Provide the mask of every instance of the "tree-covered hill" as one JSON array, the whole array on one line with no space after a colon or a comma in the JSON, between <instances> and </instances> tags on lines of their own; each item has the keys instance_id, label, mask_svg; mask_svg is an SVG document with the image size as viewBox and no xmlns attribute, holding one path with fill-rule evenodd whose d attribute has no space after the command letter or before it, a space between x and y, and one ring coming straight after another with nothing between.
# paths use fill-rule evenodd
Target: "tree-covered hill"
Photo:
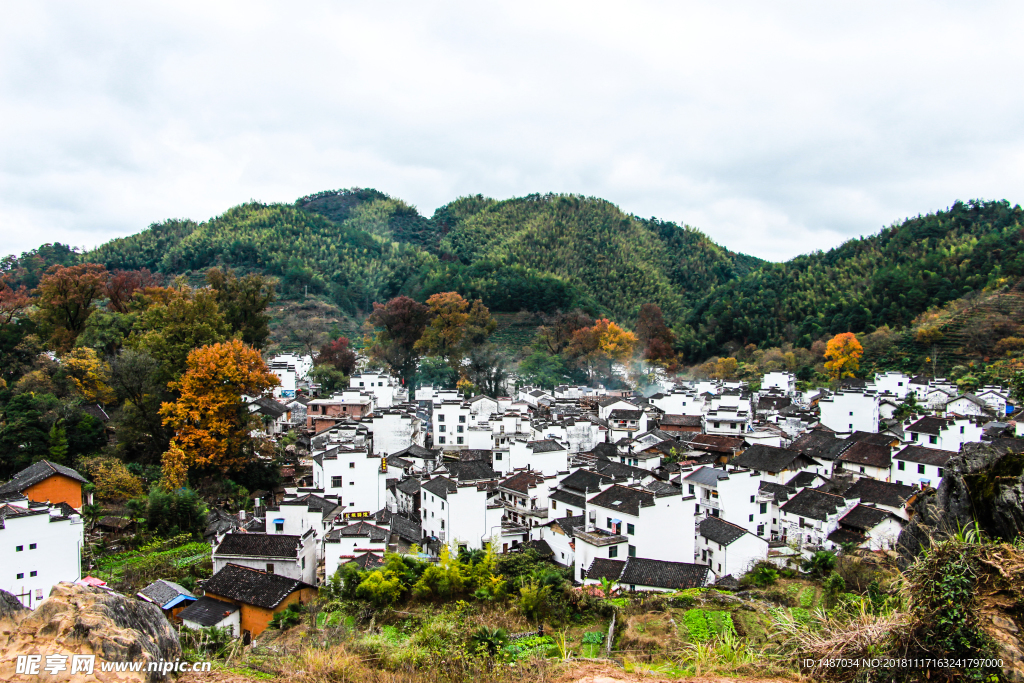
<instances>
[{"instance_id":1,"label":"tree-covered hill","mask_svg":"<svg viewBox=\"0 0 1024 683\"><path fill-rule=\"evenodd\" d=\"M697 356L716 352L728 341L774 346L790 341L804 347L823 335L849 331L866 333L884 325L896 328L906 326L922 312L1003 281L1024 276L1024 243L1022 239L1023 210L1004 201L956 203L949 209L909 219L869 237L849 241L832 250L804 255L783 263L768 263L741 277L718 284L688 313L685 344L688 355Z\"/></svg>"},{"instance_id":2,"label":"tree-covered hill","mask_svg":"<svg viewBox=\"0 0 1024 683\"><path fill-rule=\"evenodd\" d=\"M906 220L869 237L852 240L827 252L816 252L777 264L726 250L695 229L665 221L635 217L602 199L562 194L532 195L500 201L478 195L460 198L424 217L414 207L374 189L356 189L311 194L291 204L244 204L204 223L171 219L83 254L75 254L62 245L49 245L3 262L3 269L21 276L31 288L47 265L72 260L98 262L112 269L147 269L168 275L199 273L214 265L275 276L282 299L297 299L309 294L325 296L355 318L371 311L372 303L403 294L422 300L436 292L455 290L500 312L550 312L580 307L631 326L642 303L657 303L677 333L679 346L691 360L719 353L728 344L776 346L789 341L805 347L823 335L846 331L868 332L883 325L904 327L922 312L1009 278L1024 277L1024 247L1021 240L1022 209L1005 201L956 203L950 209Z\"/></svg>"}]
</instances>

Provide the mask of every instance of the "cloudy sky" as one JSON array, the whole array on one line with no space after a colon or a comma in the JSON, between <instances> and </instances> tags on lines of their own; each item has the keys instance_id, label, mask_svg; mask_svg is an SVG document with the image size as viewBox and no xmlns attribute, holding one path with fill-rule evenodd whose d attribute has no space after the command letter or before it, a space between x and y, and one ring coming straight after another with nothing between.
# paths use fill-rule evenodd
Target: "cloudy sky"
<instances>
[{"instance_id":1,"label":"cloudy sky","mask_svg":"<svg viewBox=\"0 0 1024 683\"><path fill-rule=\"evenodd\" d=\"M909 215L945 208L958 198L1024 200L1023 4L1018 3L626 2L184 2L170 3L6 3L0 35L0 253L12 253L55 240L87 248L169 217L208 218L246 200L289 201L310 192L356 186L373 187L416 205L425 214L460 195L480 193L499 198L551 190L605 197L626 211L691 224L730 248L777 260L870 233Z\"/></svg>"}]
</instances>

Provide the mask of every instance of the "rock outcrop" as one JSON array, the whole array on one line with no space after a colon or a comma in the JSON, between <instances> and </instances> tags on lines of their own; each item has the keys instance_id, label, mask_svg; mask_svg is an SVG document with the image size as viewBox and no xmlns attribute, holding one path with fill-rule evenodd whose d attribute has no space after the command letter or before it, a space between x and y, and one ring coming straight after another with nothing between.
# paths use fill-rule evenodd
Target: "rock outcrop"
<instances>
[{"instance_id":1,"label":"rock outcrop","mask_svg":"<svg viewBox=\"0 0 1024 683\"><path fill-rule=\"evenodd\" d=\"M173 661L181 657L181 649L176 632L156 605L97 588L60 583L36 609L17 623L10 619L0 620L0 681L39 681L40 677L15 674L18 655L43 655L59 654L69 655L80 654L97 655L93 676L67 675L70 670L49 680L86 681L166 681L163 673L145 672L150 661ZM143 662L141 673L101 672L100 662Z\"/></svg>"},{"instance_id":2,"label":"rock outcrop","mask_svg":"<svg viewBox=\"0 0 1024 683\"><path fill-rule=\"evenodd\" d=\"M9 620L17 620L29 611L20 601L16 596L4 590L0 590L0 620L8 619Z\"/></svg>"},{"instance_id":3,"label":"rock outcrop","mask_svg":"<svg viewBox=\"0 0 1024 683\"><path fill-rule=\"evenodd\" d=\"M906 566L934 541L945 539L962 530L973 529L976 521L982 531L994 538L1011 541L1024 532L1024 456L987 443L966 443L960 454L949 461L939 488L923 491L916 496L910 507L912 515L899 537L898 545L901 565Z\"/></svg>"}]
</instances>

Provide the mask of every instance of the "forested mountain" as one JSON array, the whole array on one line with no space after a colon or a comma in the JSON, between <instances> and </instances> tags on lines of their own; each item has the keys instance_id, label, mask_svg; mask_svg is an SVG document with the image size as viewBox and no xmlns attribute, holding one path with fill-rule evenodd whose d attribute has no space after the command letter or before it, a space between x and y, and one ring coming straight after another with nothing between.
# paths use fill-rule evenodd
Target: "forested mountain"
<instances>
[{"instance_id":1,"label":"forested mountain","mask_svg":"<svg viewBox=\"0 0 1024 683\"><path fill-rule=\"evenodd\" d=\"M432 293L455 290L469 298L482 298L490 310L551 312L576 307L632 325L642 303L657 303L676 332L679 346L691 360L716 354L729 342L775 346L789 341L805 347L820 336L843 331L868 332L881 325L904 326L923 311L1009 278L1024 276L1024 247L1021 242L1022 209L1005 201L957 203L947 210L910 219L870 236L777 264L723 249L697 230L664 221L631 216L605 200L572 195L533 195L501 201L478 196L462 197L425 217L408 204L369 188L311 194L291 204L244 204L204 223L171 219L130 237L114 240L86 254L75 254L61 245L49 245L3 262L6 270L20 272L29 286L50 263L98 262L112 269L147 269L168 275L200 273L213 265L278 277L278 295L286 299L323 294L354 317L370 312L373 304L403 293L422 301Z\"/></svg>"},{"instance_id":2,"label":"forested mountain","mask_svg":"<svg viewBox=\"0 0 1024 683\"><path fill-rule=\"evenodd\" d=\"M689 312L685 329L690 336L683 340L689 356L698 356L715 352L728 341L776 346L788 341L804 347L823 335L848 331L869 332L885 324L895 328L907 325L922 312L973 292L1024 275L1024 244L1022 240L1022 209L1005 201L989 202L957 202L948 210L912 218L869 237L849 241L832 250L800 256L785 263L768 263L744 276L718 284Z\"/></svg>"}]
</instances>

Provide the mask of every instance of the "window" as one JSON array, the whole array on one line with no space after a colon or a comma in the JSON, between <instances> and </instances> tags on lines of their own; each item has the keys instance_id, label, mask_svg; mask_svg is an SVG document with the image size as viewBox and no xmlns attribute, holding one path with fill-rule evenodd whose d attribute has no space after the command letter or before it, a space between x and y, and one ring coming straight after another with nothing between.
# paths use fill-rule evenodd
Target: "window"
<instances>
[{"instance_id":1,"label":"window","mask_svg":"<svg viewBox=\"0 0 1024 683\"><path fill-rule=\"evenodd\" d=\"M466 421L465 415L460 415L459 418L459 422L461 423L465 423Z\"/></svg>"},{"instance_id":2,"label":"window","mask_svg":"<svg viewBox=\"0 0 1024 683\"><path fill-rule=\"evenodd\" d=\"M23 579L24 577L24 573L17 573L16 578L19 579Z\"/></svg>"},{"instance_id":3,"label":"window","mask_svg":"<svg viewBox=\"0 0 1024 683\"><path fill-rule=\"evenodd\" d=\"M381 382L378 382L378 386L383 386L383 381L379 381Z\"/></svg>"},{"instance_id":4,"label":"window","mask_svg":"<svg viewBox=\"0 0 1024 683\"><path fill-rule=\"evenodd\" d=\"M960 428L960 432L961 434L965 433L965 429L962 425Z\"/></svg>"},{"instance_id":5,"label":"window","mask_svg":"<svg viewBox=\"0 0 1024 683\"><path fill-rule=\"evenodd\" d=\"M464 433L464 428L462 425L458 425L457 428L457 433Z\"/></svg>"},{"instance_id":6,"label":"window","mask_svg":"<svg viewBox=\"0 0 1024 683\"><path fill-rule=\"evenodd\" d=\"M628 556L631 557L636 557L636 550L635 546L629 544L628 549Z\"/></svg>"},{"instance_id":7,"label":"window","mask_svg":"<svg viewBox=\"0 0 1024 683\"><path fill-rule=\"evenodd\" d=\"M442 433L446 432L446 425L442 424L440 425L439 426L439 432Z\"/></svg>"},{"instance_id":8,"label":"window","mask_svg":"<svg viewBox=\"0 0 1024 683\"><path fill-rule=\"evenodd\" d=\"M444 501L441 501L440 506L443 511L444 508Z\"/></svg>"},{"instance_id":9,"label":"window","mask_svg":"<svg viewBox=\"0 0 1024 683\"><path fill-rule=\"evenodd\" d=\"M852 423L848 425L851 430L853 429L853 427Z\"/></svg>"},{"instance_id":10,"label":"window","mask_svg":"<svg viewBox=\"0 0 1024 683\"><path fill-rule=\"evenodd\" d=\"M365 387L364 382L360 382L359 385L361 387Z\"/></svg>"},{"instance_id":11,"label":"window","mask_svg":"<svg viewBox=\"0 0 1024 683\"><path fill-rule=\"evenodd\" d=\"M692 484L690 484L688 488L689 488L689 494L694 494L695 490L694 485Z\"/></svg>"},{"instance_id":12,"label":"window","mask_svg":"<svg viewBox=\"0 0 1024 683\"><path fill-rule=\"evenodd\" d=\"M332 488L339 487L343 485L343 478L340 476L331 476L331 484Z\"/></svg>"},{"instance_id":13,"label":"window","mask_svg":"<svg viewBox=\"0 0 1024 683\"><path fill-rule=\"evenodd\" d=\"M444 436L440 436L442 437L439 437L438 442L440 444L444 444L446 443L446 439Z\"/></svg>"},{"instance_id":14,"label":"window","mask_svg":"<svg viewBox=\"0 0 1024 683\"><path fill-rule=\"evenodd\" d=\"M306 559L304 556L302 559L301 566L303 570L306 568Z\"/></svg>"},{"instance_id":15,"label":"window","mask_svg":"<svg viewBox=\"0 0 1024 683\"><path fill-rule=\"evenodd\" d=\"M631 523L627 523L627 534L630 535L634 535L635 533L635 528L633 524Z\"/></svg>"},{"instance_id":16,"label":"window","mask_svg":"<svg viewBox=\"0 0 1024 683\"><path fill-rule=\"evenodd\" d=\"M941 468L938 468L938 476L941 477L943 476L943 468L939 467Z\"/></svg>"},{"instance_id":17,"label":"window","mask_svg":"<svg viewBox=\"0 0 1024 683\"><path fill-rule=\"evenodd\" d=\"M750 513L748 521L751 522L755 521L754 520L754 515Z\"/></svg>"},{"instance_id":18,"label":"window","mask_svg":"<svg viewBox=\"0 0 1024 683\"><path fill-rule=\"evenodd\" d=\"M923 464L919 464L918 467L918 473L920 474L924 474L925 472L925 467Z\"/></svg>"},{"instance_id":19,"label":"window","mask_svg":"<svg viewBox=\"0 0 1024 683\"><path fill-rule=\"evenodd\" d=\"M440 523L440 527L442 531L443 530L445 529L445 521L442 519Z\"/></svg>"},{"instance_id":20,"label":"window","mask_svg":"<svg viewBox=\"0 0 1024 683\"><path fill-rule=\"evenodd\" d=\"M439 414L438 417L438 421L440 422L444 422L444 414Z\"/></svg>"},{"instance_id":21,"label":"window","mask_svg":"<svg viewBox=\"0 0 1024 683\"><path fill-rule=\"evenodd\" d=\"M275 530L280 533L283 532L284 522L282 521L277 521L279 522L275 522Z\"/></svg>"},{"instance_id":22,"label":"window","mask_svg":"<svg viewBox=\"0 0 1024 683\"><path fill-rule=\"evenodd\" d=\"M349 482L350 486L355 484L355 482L353 481L351 481Z\"/></svg>"},{"instance_id":23,"label":"window","mask_svg":"<svg viewBox=\"0 0 1024 683\"><path fill-rule=\"evenodd\" d=\"M355 463L350 461L349 466L350 469L355 468Z\"/></svg>"},{"instance_id":24,"label":"window","mask_svg":"<svg viewBox=\"0 0 1024 683\"><path fill-rule=\"evenodd\" d=\"M37 601L42 600L44 596L43 593L43 589L36 589L35 596Z\"/></svg>"},{"instance_id":25,"label":"window","mask_svg":"<svg viewBox=\"0 0 1024 683\"><path fill-rule=\"evenodd\" d=\"M897 469L902 472L905 468L905 463L902 461L898 461L897 464Z\"/></svg>"},{"instance_id":26,"label":"window","mask_svg":"<svg viewBox=\"0 0 1024 683\"><path fill-rule=\"evenodd\" d=\"M29 545L29 549L32 550L37 549L37 544L35 543L33 543Z\"/></svg>"},{"instance_id":27,"label":"window","mask_svg":"<svg viewBox=\"0 0 1024 683\"><path fill-rule=\"evenodd\" d=\"M270 574L274 574L274 564L270 563L266 563L266 572Z\"/></svg>"},{"instance_id":28,"label":"window","mask_svg":"<svg viewBox=\"0 0 1024 683\"><path fill-rule=\"evenodd\" d=\"M759 524L757 527L757 535L759 536L763 536L765 532L765 528L764 524Z\"/></svg>"},{"instance_id":29,"label":"window","mask_svg":"<svg viewBox=\"0 0 1024 683\"><path fill-rule=\"evenodd\" d=\"M613 525L612 524L612 520L611 518L607 518L607 522L606 525L608 529L611 529Z\"/></svg>"},{"instance_id":30,"label":"window","mask_svg":"<svg viewBox=\"0 0 1024 683\"><path fill-rule=\"evenodd\" d=\"M714 422L714 428L720 428L720 423L718 422Z\"/></svg>"},{"instance_id":31,"label":"window","mask_svg":"<svg viewBox=\"0 0 1024 683\"><path fill-rule=\"evenodd\" d=\"M853 411L849 411L849 416L853 416Z\"/></svg>"},{"instance_id":32,"label":"window","mask_svg":"<svg viewBox=\"0 0 1024 683\"><path fill-rule=\"evenodd\" d=\"M23 545L20 545L16 546L16 552L20 552L24 549Z\"/></svg>"},{"instance_id":33,"label":"window","mask_svg":"<svg viewBox=\"0 0 1024 683\"><path fill-rule=\"evenodd\" d=\"M464 437L460 437L457 437L457 444L461 445L462 444L464 443Z\"/></svg>"},{"instance_id":34,"label":"window","mask_svg":"<svg viewBox=\"0 0 1024 683\"><path fill-rule=\"evenodd\" d=\"M496 453L495 456L495 460L502 460L502 454L500 453Z\"/></svg>"},{"instance_id":35,"label":"window","mask_svg":"<svg viewBox=\"0 0 1024 683\"><path fill-rule=\"evenodd\" d=\"M767 510L767 503L760 503L759 510L760 514L766 514Z\"/></svg>"},{"instance_id":36,"label":"window","mask_svg":"<svg viewBox=\"0 0 1024 683\"><path fill-rule=\"evenodd\" d=\"M350 502L349 505L350 507L354 507L354 502Z\"/></svg>"},{"instance_id":37,"label":"window","mask_svg":"<svg viewBox=\"0 0 1024 683\"><path fill-rule=\"evenodd\" d=\"M608 553L609 558L613 558L617 557L618 553L618 548L617 546L613 546L609 548L609 555ZM22 575L19 575L19 579L20 577Z\"/></svg>"},{"instance_id":38,"label":"window","mask_svg":"<svg viewBox=\"0 0 1024 683\"><path fill-rule=\"evenodd\" d=\"M938 440L938 437L934 435L930 435L929 438L929 443L932 444L937 444Z\"/></svg>"},{"instance_id":39,"label":"window","mask_svg":"<svg viewBox=\"0 0 1024 683\"><path fill-rule=\"evenodd\" d=\"M750 502L753 503L755 502L755 495L751 495L750 498Z\"/></svg>"}]
</instances>

